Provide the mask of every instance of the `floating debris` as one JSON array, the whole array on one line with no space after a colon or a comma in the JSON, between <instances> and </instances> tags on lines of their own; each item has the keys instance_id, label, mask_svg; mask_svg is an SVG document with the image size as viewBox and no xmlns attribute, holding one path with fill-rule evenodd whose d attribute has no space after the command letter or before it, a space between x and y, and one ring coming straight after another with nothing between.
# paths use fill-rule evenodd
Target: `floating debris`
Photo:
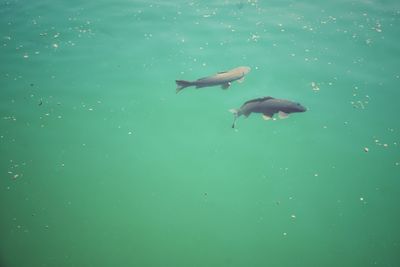
<instances>
[{"instance_id":1,"label":"floating debris","mask_svg":"<svg viewBox=\"0 0 400 267\"><path fill-rule=\"evenodd\" d=\"M369 152L369 148L368 147L364 147L364 152Z\"/></svg>"},{"instance_id":2,"label":"floating debris","mask_svg":"<svg viewBox=\"0 0 400 267\"><path fill-rule=\"evenodd\" d=\"M374 29L375 31L380 33L381 31L382 33L381 25L378 21L375 26L376 27L372 27L373 31Z\"/></svg>"},{"instance_id":3,"label":"floating debris","mask_svg":"<svg viewBox=\"0 0 400 267\"><path fill-rule=\"evenodd\" d=\"M251 34L251 40L255 42L256 42L260 39L260 35L256 34Z\"/></svg>"},{"instance_id":4,"label":"floating debris","mask_svg":"<svg viewBox=\"0 0 400 267\"><path fill-rule=\"evenodd\" d=\"M313 81L312 83L311 81L311 86L313 91L319 91L320 89L317 83Z\"/></svg>"},{"instance_id":5,"label":"floating debris","mask_svg":"<svg viewBox=\"0 0 400 267\"><path fill-rule=\"evenodd\" d=\"M352 104L353 108L361 109L365 109L365 105L363 104L368 104L368 102L363 102L359 100L357 101L351 101L350 103Z\"/></svg>"}]
</instances>

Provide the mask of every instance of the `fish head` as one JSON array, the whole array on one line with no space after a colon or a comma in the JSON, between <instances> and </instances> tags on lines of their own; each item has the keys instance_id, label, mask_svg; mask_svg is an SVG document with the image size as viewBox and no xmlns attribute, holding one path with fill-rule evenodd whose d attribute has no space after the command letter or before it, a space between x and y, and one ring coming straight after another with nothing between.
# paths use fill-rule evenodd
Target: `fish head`
<instances>
[{"instance_id":1,"label":"fish head","mask_svg":"<svg viewBox=\"0 0 400 267\"><path fill-rule=\"evenodd\" d=\"M281 106L280 110L288 114L293 113L305 112L307 109L299 103L298 102L294 102L285 100L280 100Z\"/></svg>"},{"instance_id":2,"label":"fish head","mask_svg":"<svg viewBox=\"0 0 400 267\"><path fill-rule=\"evenodd\" d=\"M244 75L248 74L251 70L251 68L246 66L243 66L238 68L243 74Z\"/></svg>"},{"instance_id":3,"label":"fish head","mask_svg":"<svg viewBox=\"0 0 400 267\"><path fill-rule=\"evenodd\" d=\"M303 112L307 111L307 108L300 104L301 103L295 102L294 102L292 106L291 104L292 113L295 112Z\"/></svg>"}]
</instances>

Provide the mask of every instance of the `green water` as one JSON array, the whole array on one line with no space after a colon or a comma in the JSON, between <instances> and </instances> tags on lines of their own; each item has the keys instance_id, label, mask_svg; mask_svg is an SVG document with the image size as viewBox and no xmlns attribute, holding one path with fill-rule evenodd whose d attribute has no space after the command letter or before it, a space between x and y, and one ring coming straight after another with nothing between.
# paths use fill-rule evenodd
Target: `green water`
<instances>
[{"instance_id":1,"label":"green water","mask_svg":"<svg viewBox=\"0 0 400 267\"><path fill-rule=\"evenodd\" d=\"M71 266L208 266L400 266L400 169L398 101L400 96L400 3L394 0L382 1L167 1L44 1L1 0L0 8L0 267ZM234 117L227 110L240 107L247 100L263 96L270 96L297 101L308 108L308 112L293 114L285 120L265 121L257 114L238 120L236 131L230 127ZM250 66L252 70L243 83L234 83L228 91L215 87L197 90L189 88L176 95L174 79L195 79L238 66Z\"/></svg>"}]
</instances>

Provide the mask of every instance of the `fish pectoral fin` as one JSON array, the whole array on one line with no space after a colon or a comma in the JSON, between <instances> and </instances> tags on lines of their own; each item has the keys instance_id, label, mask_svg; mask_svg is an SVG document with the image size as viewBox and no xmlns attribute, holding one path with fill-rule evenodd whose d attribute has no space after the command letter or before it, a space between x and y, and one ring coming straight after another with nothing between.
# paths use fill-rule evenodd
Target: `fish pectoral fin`
<instances>
[{"instance_id":1,"label":"fish pectoral fin","mask_svg":"<svg viewBox=\"0 0 400 267\"><path fill-rule=\"evenodd\" d=\"M264 113L262 116L262 117L264 120L268 120L272 119L273 115L274 114L270 114Z\"/></svg>"},{"instance_id":2,"label":"fish pectoral fin","mask_svg":"<svg viewBox=\"0 0 400 267\"><path fill-rule=\"evenodd\" d=\"M221 88L225 90L229 88L231 84L229 81L228 83L226 83L222 85L221 84Z\"/></svg>"},{"instance_id":3,"label":"fish pectoral fin","mask_svg":"<svg viewBox=\"0 0 400 267\"><path fill-rule=\"evenodd\" d=\"M236 81L239 83L243 83L245 79L244 76Z\"/></svg>"},{"instance_id":4,"label":"fish pectoral fin","mask_svg":"<svg viewBox=\"0 0 400 267\"><path fill-rule=\"evenodd\" d=\"M280 119L284 119L288 118L289 115L286 113L282 111L280 111L278 112L279 116Z\"/></svg>"}]
</instances>

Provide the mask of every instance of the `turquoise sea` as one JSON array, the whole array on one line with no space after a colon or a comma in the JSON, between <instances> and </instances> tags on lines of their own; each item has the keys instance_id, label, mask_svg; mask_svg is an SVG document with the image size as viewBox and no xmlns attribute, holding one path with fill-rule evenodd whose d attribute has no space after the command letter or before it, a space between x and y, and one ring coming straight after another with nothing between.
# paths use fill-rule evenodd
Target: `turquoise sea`
<instances>
[{"instance_id":1,"label":"turquoise sea","mask_svg":"<svg viewBox=\"0 0 400 267\"><path fill-rule=\"evenodd\" d=\"M78 0L0 0L0 267L136 266L141 267L256 267L260 266L289 267L400 266L400 122L399 118L400 80L400 2L392 0L317 1L207 0L202 1ZM259 114L238 118L236 130L231 128L233 117L228 109L240 107L245 101L264 96L271 96L299 102L308 108L307 112L292 114L286 119L264 121ZM175 79L193 80L239 66L248 66L252 69L243 83L234 82L228 90L213 87L198 89L188 88L176 95Z\"/></svg>"}]
</instances>

